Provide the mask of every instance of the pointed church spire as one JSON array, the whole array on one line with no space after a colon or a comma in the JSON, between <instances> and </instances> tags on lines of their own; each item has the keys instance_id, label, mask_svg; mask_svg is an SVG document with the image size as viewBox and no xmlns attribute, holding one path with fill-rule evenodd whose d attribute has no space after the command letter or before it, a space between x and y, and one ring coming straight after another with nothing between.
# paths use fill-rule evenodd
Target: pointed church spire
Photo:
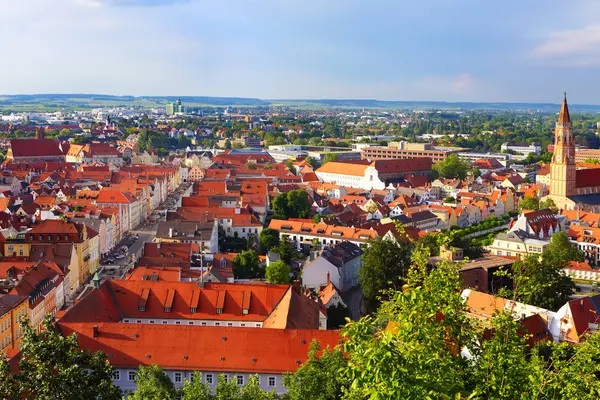
<instances>
[{"instance_id":1,"label":"pointed church spire","mask_svg":"<svg viewBox=\"0 0 600 400\"><path fill-rule=\"evenodd\" d=\"M564 99L561 108L558 120L559 125L560 124L567 124L571 122L568 107L566 95L566 91L564 94Z\"/></svg>"}]
</instances>

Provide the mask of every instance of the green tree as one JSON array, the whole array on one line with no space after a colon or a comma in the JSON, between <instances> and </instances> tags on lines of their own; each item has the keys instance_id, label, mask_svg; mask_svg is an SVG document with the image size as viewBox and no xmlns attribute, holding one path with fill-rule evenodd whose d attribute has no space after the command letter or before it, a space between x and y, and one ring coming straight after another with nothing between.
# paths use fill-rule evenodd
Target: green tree
<instances>
[{"instance_id":1,"label":"green tree","mask_svg":"<svg viewBox=\"0 0 600 400\"><path fill-rule=\"evenodd\" d=\"M279 231L271 228L266 228L261 231L259 239L260 245L263 250L269 250L274 247L278 245L280 241Z\"/></svg>"},{"instance_id":2,"label":"green tree","mask_svg":"<svg viewBox=\"0 0 600 400\"><path fill-rule=\"evenodd\" d=\"M238 398L240 392L240 388L234 380L232 379L225 380L225 376L222 374L218 376L217 385L215 388L213 400L234 400Z\"/></svg>"},{"instance_id":3,"label":"green tree","mask_svg":"<svg viewBox=\"0 0 600 400\"><path fill-rule=\"evenodd\" d=\"M184 149L191 145L191 140L187 137L184 135L180 135L177 141L177 147L181 149Z\"/></svg>"},{"instance_id":4,"label":"green tree","mask_svg":"<svg viewBox=\"0 0 600 400\"><path fill-rule=\"evenodd\" d=\"M316 168L317 164L315 160L312 157L308 156L303 160L310 165L313 169Z\"/></svg>"},{"instance_id":5,"label":"green tree","mask_svg":"<svg viewBox=\"0 0 600 400\"><path fill-rule=\"evenodd\" d=\"M302 190L293 190L286 193L281 193L275 196L272 203L272 208L274 212L273 218L278 219L301 218L309 218L311 210L311 205L308 198L308 193Z\"/></svg>"},{"instance_id":6,"label":"green tree","mask_svg":"<svg viewBox=\"0 0 600 400\"><path fill-rule=\"evenodd\" d=\"M426 267L426 256L412 267L403 290L391 293L389 301L384 302L376 314L346 325L342 332L344 343L341 348L348 356L348 365L340 371L349 384L343 390L347 399L458 399L465 390L464 372L470 363L459 354L461 349L476 342L471 323L465 312L465 305L461 295L462 282L456 265L449 262L442 262L428 274Z\"/></svg>"},{"instance_id":7,"label":"green tree","mask_svg":"<svg viewBox=\"0 0 600 400\"><path fill-rule=\"evenodd\" d=\"M308 193L303 190L292 190L287 193L288 207L290 211L289 218L309 218L311 210L311 205L308 198Z\"/></svg>"},{"instance_id":8,"label":"green tree","mask_svg":"<svg viewBox=\"0 0 600 400\"><path fill-rule=\"evenodd\" d=\"M239 279L244 279L261 278L264 272L257 253L253 250L246 250L244 251L235 257L232 263L232 269L235 277Z\"/></svg>"},{"instance_id":9,"label":"green tree","mask_svg":"<svg viewBox=\"0 0 600 400\"><path fill-rule=\"evenodd\" d=\"M393 240L381 237L378 237L374 239L370 239L364 249L364 253L362 258L363 264L359 271L359 281L362 288L365 299L370 301L375 302L382 292L392 289L397 290L401 288L409 268L410 264L410 257L412 246L407 244L400 244Z\"/></svg>"},{"instance_id":10,"label":"green tree","mask_svg":"<svg viewBox=\"0 0 600 400\"><path fill-rule=\"evenodd\" d=\"M22 357L19 366L20 371L15 378L19 384L21 393L26 393L28 398L34 398L38 400L87 399L99 398L106 399L121 399L120 389L112 384L113 370L105 355L101 352L91 353L80 348L75 335L63 337L56 329L48 316L44 321L42 330L38 331L28 325L26 321L22 322L23 336L21 348Z\"/></svg>"},{"instance_id":11,"label":"green tree","mask_svg":"<svg viewBox=\"0 0 600 400\"><path fill-rule=\"evenodd\" d=\"M322 219L321 215L317 214L313 217L313 223L317 224L320 223Z\"/></svg>"},{"instance_id":12,"label":"green tree","mask_svg":"<svg viewBox=\"0 0 600 400\"><path fill-rule=\"evenodd\" d=\"M327 153L323 158L321 165L322 166L331 161L335 162L336 160L337 162L338 157L336 153Z\"/></svg>"},{"instance_id":13,"label":"green tree","mask_svg":"<svg viewBox=\"0 0 600 400\"><path fill-rule=\"evenodd\" d=\"M456 203L456 198L452 197L453 196L449 196L444 199L445 204L446 203Z\"/></svg>"},{"instance_id":14,"label":"green tree","mask_svg":"<svg viewBox=\"0 0 600 400\"><path fill-rule=\"evenodd\" d=\"M177 392L170 378L165 374L160 366L154 364L150 366L146 366L140 365L136 377L136 389L128 398L135 400L168 400L175 399L177 395Z\"/></svg>"},{"instance_id":15,"label":"green tree","mask_svg":"<svg viewBox=\"0 0 600 400\"><path fill-rule=\"evenodd\" d=\"M274 213L273 218L276 219L287 219L289 214L290 214L287 195L286 193L281 193L276 195L273 199L272 204L272 209Z\"/></svg>"},{"instance_id":16,"label":"green tree","mask_svg":"<svg viewBox=\"0 0 600 400\"><path fill-rule=\"evenodd\" d=\"M553 213L558 214L559 210L554 201L550 198L548 198L548 199L540 201L539 204L539 208L540 210L545 209L550 209Z\"/></svg>"},{"instance_id":17,"label":"green tree","mask_svg":"<svg viewBox=\"0 0 600 400\"><path fill-rule=\"evenodd\" d=\"M281 260L283 260L286 264L290 264L293 257L297 255L293 244L289 239L287 235L282 236L278 245L271 248L271 251L279 255Z\"/></svg>"},{"instance_id":18,"label":"green tree","mask_svg":"<svg viewBox=\"0 0 600 400\"><path fill-rule=\"evenodd\" d=\"M470 169L470 165L465 161L459 158L457 154L454 153L449 155L446 159L440 162L434 164L432 168L438 173L440 177L445 178L458 179L462 180L466 178L467 174Z\"/></svg>"},{"instance_id":19,"label":"green tree","mask_svg":"<svg viewBox=\"0 0 600 400\"><path fill-rule=\"evenodd\" d=\"M531 197L524 197L520 202L519 200L518 207L519 211L524 210L538 210L539 208L539 201L537 198Z\"/></svg>"},{"instance_id":20,"label":"green tree","mask_svg":"<svg viewBox=\"0 0 600 400\"><path fill-rule=\"evenodd\" d=\"M314 341L310 344L307 361L302 364L294 374L288 374L283 376L283 384L287 388L289 400L305 400L309 399L320 400L334 400L342 398L342 388L348 386L343 374L339 372L347 367L347 361L342 351L338 349L328 349L322 350L318 342Z\"/></svg>"},{"instance_id":21,"label":"green tree","mask_svg":"<svg viewBox=\"0 0 600 400\"><path fill-rule=\"evenodd\" d=\"M228 139L227 139L224 144L224 149L231 149L232 147L231 141Z\"/></svg>"},{"instance_id":22,"label":"green tree","mask_svg":"<svg viewBox=\"0 0 600 400\"><path fill-rule=\"evenodd\" d=\"M289 160L286 160L285 164L286 168L290 169L293 168L294 163L293 162L291 159L287 159Z\"/></svg>"},{"instance_id":23,"label":"green tree","mask_svg":"<svg viewBox=\"0 0 600 400\"><path fill-rule=\"evenodd\" d=\"M504 289L499 293L504 297L512 297L527 304L552 310L556 310L566 303L571 297L575 289L575 285L572 279L563 273L563 269L568 266L570 261L579 261L583 260L583 254L572 245L564 232L558 232L553 235L550 242L545 251L541 256L534 254L516 262L513 266L512 272L509 274L513 281L513 291Z\"/></svg>"},{"instance_id":24,"label":"green tree","mask_svg":"<svg viewBox=\"0 0 600 400\"><path fill-rule=\"evenodd\" d=\"M212 392L209 384L202 383L202 375L199 371L195 371L190 380L185 379L184 385L181 391L181 400L212 400Z\"/></svg>"},{"instance_id":25,"label":"green tree","mask_svg":"<svg viewBox=\"0 0 600 400\"><path fill-rule=\"evenodd\" d=\"M20 382L18 381L17 376L12 373L10 366L7 361L3 354L0 358L0 398L5 399L18 399L21 392L20 386Z\"/></svg>"},{"instance_id":26,"label":"green tree","mask_svg":"<svg viewBox=\"0 0 600 400\"><path fill-rule=\"evenodd\" d=\"M268 283L279 284L290 284L290 278L291 270L290 266L283 261L279 260L269 264L266 268L265 274L265 278Z\"/></svg>"}]
</instances>

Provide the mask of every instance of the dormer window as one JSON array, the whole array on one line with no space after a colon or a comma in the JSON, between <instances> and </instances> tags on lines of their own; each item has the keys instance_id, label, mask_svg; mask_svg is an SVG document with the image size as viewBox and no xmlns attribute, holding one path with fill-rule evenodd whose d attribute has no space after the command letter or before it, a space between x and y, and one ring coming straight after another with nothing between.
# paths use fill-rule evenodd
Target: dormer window
<instances>
[{"instance_id":1,"label":"dormer window","mask_svg":"<svg viewBox=\"0 0 600 400\"><path fill-rule=\"evenodd\" d=\"M51 235L48 235L48 241L49 241L53 240L51 239Z\"/></svg>"},{"instance_id":2,"label":"dormer window","mask_svg":"<svg viewBox=\"0 0 600 400\"><path fill-rule=\"evenodd\" d=\"M38 238L39 241L42 241L43 240L43 236L41 235L39 235Z\"/></svg>"}]
</instances>

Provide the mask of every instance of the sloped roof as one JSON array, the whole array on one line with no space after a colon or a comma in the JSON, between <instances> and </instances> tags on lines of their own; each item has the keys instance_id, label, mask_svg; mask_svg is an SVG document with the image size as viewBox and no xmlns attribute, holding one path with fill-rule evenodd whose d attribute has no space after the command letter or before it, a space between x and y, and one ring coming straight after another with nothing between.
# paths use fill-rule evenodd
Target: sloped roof
<instances>
[{"instance_id":1,"label":"sloped roof","mask_svg":"<svg viewBox=\"0 0 600 400\"><path fill-rule=\"evenodd\" d=\"M10 143L13 157L37 157L60 156L64 156L64 152L60 149L60 145L58 141L51 139L12 139Z\"/></svg>"},{"instance_id":2,"label":"sloped roof","mask_svg":"<svg viewBox=\"0 0 600 400\"><path fill-rule=\"evenodd\" d=\"M59 321L61 332L65 335L76 333L80 344L83 348L92 351L101 351L107 354L112 365L118 368L136 368L140 365L158 364L165 369L229 372L267 373L278 374L295 371L307 358L309 346L313 339L318 341L323 348L337 346L340 334L336 331L317 330L271 329L187 326L183 325L157 325L106 323L71 323ZM98 338L93 337L93 325L97 325Z\"/></svg>"}]
</instances>

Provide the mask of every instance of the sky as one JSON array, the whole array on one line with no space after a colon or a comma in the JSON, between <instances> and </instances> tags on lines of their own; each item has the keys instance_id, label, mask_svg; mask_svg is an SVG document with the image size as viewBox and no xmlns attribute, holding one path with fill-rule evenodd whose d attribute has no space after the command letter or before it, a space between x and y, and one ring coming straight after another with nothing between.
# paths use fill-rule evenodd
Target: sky
<instances>
[{"instance_id":1,"label":"sky","mask_svg":"<svg viewBox=\"0 0 600 400\"><path fill-rule=\"evenodd\" d=\"M250 97L265 99L364 99L425 101L560 102L566 90L571 103L600 105L600 1L594 0L181 0L0 0L0 94L65 93L96 93L120 95L221 96Z\"/></svg>"}]
</instances>

